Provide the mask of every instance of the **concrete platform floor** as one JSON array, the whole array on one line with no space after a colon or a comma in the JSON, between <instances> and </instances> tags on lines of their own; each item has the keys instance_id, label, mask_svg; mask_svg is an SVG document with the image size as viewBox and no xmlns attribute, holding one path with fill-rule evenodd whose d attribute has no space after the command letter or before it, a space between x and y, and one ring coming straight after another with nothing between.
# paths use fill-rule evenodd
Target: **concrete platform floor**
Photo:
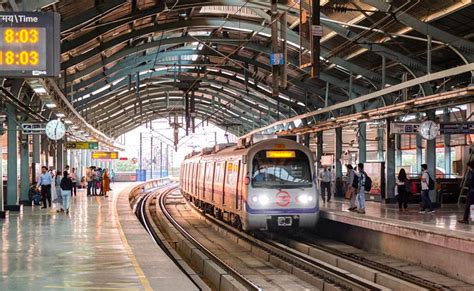
<instances>
[{"instance_id":1,"label":"concrete platform floor","mask_svg":"<svg viewBox=\"0 0 474 291\"><path fill-rule=\"evenodd\" d=\"M20 212L9 212L6 219L0 219L1 238L0 243L1 256L0 263L0 290L44 290L59 289L82 290L145 290L135 267L122 241L113 208L113 196L132 183L116 183L111 186L113 190L111 197L107 198L99 196L87 197L84 190L79 191L78 196L73 198L71 214L57 213L49 209L42 209L38 206L32 207L23 207Z\"/></svg>"},{"instance_id":2,"label":"concrete platform floor","mask_svg":"<svg viewBox=\"0 0 474 291\"><path fill-rule=\"evenodd\" d=\"M347 213L352 213L354 216L378 218L385 219L392 222L397 221L401 226L405 225L413 227L442 231L446 235L460 236L474 239L474 222L467 224L461 224L456 221L462 218L464 211L464 204L459 205L455 204L445 204L440 208L435 209L435 212L431 214L422 214L418 213L420 209L419 204L409 204L407 210L400 212L398 208L398 204L388 204L370 201L366 201L366 214L359 214L348 211L349 205L349 200L337 198L328 203L320 204L322 210L333 211L341 211Z\"/></svg>"}]
</instances>

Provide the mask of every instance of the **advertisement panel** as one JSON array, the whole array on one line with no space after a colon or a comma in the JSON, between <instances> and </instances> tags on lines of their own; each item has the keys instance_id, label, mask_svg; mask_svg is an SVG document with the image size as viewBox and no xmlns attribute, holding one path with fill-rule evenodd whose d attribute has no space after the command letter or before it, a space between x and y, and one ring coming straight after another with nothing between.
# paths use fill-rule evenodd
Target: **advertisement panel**
<instances>
[{"instance_id":1,"label":"advertisement panel","mask_svg":"<svg viewBox=\"0 0 474 291\"><path fill-rule=\"evenodd\" d=\"M370 192L366 194L366 200L371 200L380 202L385 196L385 177L384 173L385 171L385 167L384 162L368 162L364 164L364 169L367 174L372 180L372 187Z\"/></svg>"}]
</instances>

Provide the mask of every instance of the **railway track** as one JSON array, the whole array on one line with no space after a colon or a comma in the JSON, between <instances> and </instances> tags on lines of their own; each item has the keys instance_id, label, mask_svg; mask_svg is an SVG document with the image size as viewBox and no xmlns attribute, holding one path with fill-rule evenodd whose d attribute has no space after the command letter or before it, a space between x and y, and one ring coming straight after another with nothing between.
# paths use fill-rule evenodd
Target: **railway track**
<instances>
[{"instance_id":1,"label":"railway track","mask_svg":"<svg viewBox=\"0 0 474 291\"><path fill-rule=\"evenodd\" d=\"M318 260L283 245L274 243L266 242L260 239L238 231L233 228L209 215L205 215L199 212L205 219L205 224L212 224L214 229L217 225L217 230L220 235L224 237L233 237L234 241L237 241L250 247L251 251L260 257L264 257L275 266L284 270L302 280L312 285L314 289L349 290L389 290L382 286L359 277L351 273ZM230 267L229 272L237 276L237 280L247 282L251 284L253 290L259 290L260 288L250 280L242 278L242 274L235 272L235 268L227 264L194 238L192 234L181 225L178 222L168 210L166 204L167 196L173 191L168 191L159 197L159 207L168 220L172 221L173 225L179 230L181 234L191 241L200 251L204 252L219 262L226 268Z\"/></svg>"},{"instance_id":2,"label":"railway track","mask_svg":"<svg viewBox=\"0 0 474 291\"><path fill-rule=\"evenodd\" d=\"M164 224L163 217L170 226L187 241L188 247L197 250L210 260L234 280L234 289L257 290L262 290L262 287L246 274L226 261L221 254L217 254L198 239L195 230L189 229L183 223L183 218L175 218L176 214L168 209L172 205L193 208L194 214L198 213L204 223L216 230L219 236L231 238L235 241L250 247L252 253L259 257L264 257L269 262L319 289L346 290L385 290L405 288L404 290L451 290L447 286L421 278L354 254L345 253L341 250L317 244L300 236L293 237L263 233L255 233L251 235L241 232L209 215L203 213L191 203L185 202L181 194L176 194L178 185L170 185L143 195L142 199L137 199L137 211L142 212L142 217L154 212L147 209L156 204L156 216L144 218L147 231L154 236L154 240L171 255L177 256L174 251L179 249L179 242L174 238L161 234L163 228L152 224ZM349 271L342 267L333 265L314 256L314 252L310 252L309 248L318 250L328 255L349 261L378 273L383 273L385 280L392 277L398 279L399 287L385 281L381 282L367 277L353 270ZM202 282L196 283L202 290L203 286ZM178 265L182 263L179 258L175 258ZM183 268L183 272L189 272L189 268ZM204 278L203 280L209 283L209 279ZM203 229L200 224L198 228ZM403 284L402 280L408 282ZM213 288L220 290L224 288ZM162 219L157 219L161 215ZM305 233L305 237L309 235Z\"/></svg>"},{"instance_id":3,"label":"railway track","mask_svg":"<svg viewBox=\"0 0 474 291\"><path fill-rule=\"evenodd\" d=\"M353 262L371 269L375 271L381 272L404 281L409 282L415 285L428 290L453 290L450 287L437 282L431 281L396 268L387 265L350 252L344 251L343 248L332 247L318 243L317 244L318 239L315 235L307 232L302 233L302 234L290 236L283 236L277 235L275 240L285 245L290 246L292 245L303 251L311 249L315 249L339 258Z\"/></svg>"}]
</instances>

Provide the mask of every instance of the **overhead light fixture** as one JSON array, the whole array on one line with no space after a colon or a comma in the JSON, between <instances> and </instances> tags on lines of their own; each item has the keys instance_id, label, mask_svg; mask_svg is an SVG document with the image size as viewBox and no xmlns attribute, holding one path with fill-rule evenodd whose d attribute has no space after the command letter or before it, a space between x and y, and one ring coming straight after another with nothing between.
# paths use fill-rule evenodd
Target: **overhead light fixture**
<instances>
[{"instance_id":1,"label":"overhead light fixture","mask_svg":"<svg viewBox=\"0 0 474 291\"><path fill-rule=\"evenodd\" d=\"M62 113L56 113L56 116L59 117L64 117L66 116Z\"/></svg>"},{"instance_id":2,"label":"overhead light fixture","mask_svg":"<svg viewBox=\"0 0 474 291\"><path fill-rule=\"evenodd\" d=\"M52 103L48 103L47 102L46 107L51 108L55 108L56 106L56 104Z\"/></svg>"},{"instance_id":3,"label":"overhead light fixture","mask_svg":"<svg viewBox=\"0 0 474 291\"><path fill-rule=\"evenodd\" d=\"M47 92L45 88L41 87L37 87L33 88L34 92L38 94L46 94Z\"/></svg>"},{"instance_id":4,"label":"overhead light fixture","mask_svg":"<svg viewBox=\"0 0 474 291\"><path fill-rule=\"evenodd\" d=\"M66 119L64 122L67 124L71 124L74 123L70 120Z\"/></svg>"}]
</instances>

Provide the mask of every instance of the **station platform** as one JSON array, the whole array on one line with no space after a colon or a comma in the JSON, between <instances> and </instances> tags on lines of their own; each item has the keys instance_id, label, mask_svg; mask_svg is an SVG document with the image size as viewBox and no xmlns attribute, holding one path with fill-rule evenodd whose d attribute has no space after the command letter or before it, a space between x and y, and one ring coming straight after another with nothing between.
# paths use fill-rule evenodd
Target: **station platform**
<instances>
[{"instance_id":1,"label":"station platform","mask_svg":"<svg viewBox=\"0 0 474 291\"><path fill-rule=\"evenodd\" d=\"M344 199L336 199L328 203L321 205L320 222L318 226L318 231L326 236L332 237L366 250L383 253L393 257L416 263L470 283L474 283L470 271L474 257L474 224L461 224L456 221L463 215L464 206L446 204L431 214L424 214L418 213L420 207L416 204L409 204L408 210L400 212L397 204L389 204L367 201L366 206L366 215L348 211L349 201Z\"/></svg>"},{"instance_id":2,"label":"station platform","mask_svg":"<svg viewBox=\"0 0 474 291\"><path fill-rule=\"evenodd\" d=\"M179 288L197 289L161 251L154 243L135 217L127 204L129 189L136 183L116 183L111 185L113 191L109 197L95 196L87 197L84 190L78 191L78 196L73 198L70 214L57 213L49 208L43 209L39 206L30 207L25 205L20 212L9 212L5 219L0 219L2 238L0 242L1 258L1 268L0 290L41 290L62 289L85 290L167 290ZM131 243L133 239L142 243Z\"/></svg>"}]
</instances>

